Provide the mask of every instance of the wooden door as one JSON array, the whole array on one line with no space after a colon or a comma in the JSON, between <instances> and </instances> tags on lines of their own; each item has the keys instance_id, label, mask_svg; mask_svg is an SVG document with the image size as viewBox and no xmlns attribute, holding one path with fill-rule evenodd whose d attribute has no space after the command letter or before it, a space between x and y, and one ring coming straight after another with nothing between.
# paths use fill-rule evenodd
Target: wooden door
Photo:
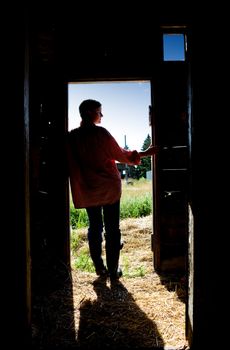
<instances>
[{"instance_id":1,"label":"wooden door","mask_svg":"<svg viewBox=\"0 0 230 350\"><path fill-rule=\"evenodd\" d=\"M153 135L154 142L161 148L158 154L154 159L153 169L154 199L153 203L154 223L154 229L152 237L152 247L154 255L154 268L158 271L185 271L187 262L188 219L187 206L188 184L188 137L187 114L187 67L186 62L163 62L154 86L153 111L152 115Z\"/></svg>"}]
</instances>

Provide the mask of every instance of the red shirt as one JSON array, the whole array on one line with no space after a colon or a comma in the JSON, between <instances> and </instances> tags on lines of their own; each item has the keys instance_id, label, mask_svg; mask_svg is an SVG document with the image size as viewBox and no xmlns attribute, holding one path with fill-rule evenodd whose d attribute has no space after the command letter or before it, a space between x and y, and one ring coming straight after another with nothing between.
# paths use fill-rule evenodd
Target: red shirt
<instances>
[{"instance_id":1,"label":"red shirt","mask_svg":"<svg viewBox=\"0 0 230 350\"><path fill-rule=\"evenodd\" d=\"M68 133L67 151L69 168L69 174L72 196L73 201L75 208L83 208L114 203L121 198L121 177L116 165L116 161L123 163L135 165L140 164L140 157L137 151L129 151L120 147L112 135L104 128L93 124L89 126L81 126L73 130Z\"/></svg>"}]
</instances>

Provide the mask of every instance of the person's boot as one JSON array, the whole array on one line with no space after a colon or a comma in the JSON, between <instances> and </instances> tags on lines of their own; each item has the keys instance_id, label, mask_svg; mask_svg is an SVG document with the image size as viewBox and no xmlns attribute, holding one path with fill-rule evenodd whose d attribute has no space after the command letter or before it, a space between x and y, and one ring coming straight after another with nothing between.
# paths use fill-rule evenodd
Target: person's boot
<instances>
[{"instance_id":1,"label":"person's boot","mask_svg":"<svg viewBox=\"0 0 230 350\"><path fill-rule=\"evenodd\" d=\"M107 276L108 274L107 268L105 267L104 262L101 256L102 254L102 242L98 242L92 241L90 242L89 243L89 249L90 255L94 265L95 269L97 275L103 277Z\"/></svg>"},{"instance_id":2,"label":"person's boot","mask_svg":"<svg viewBox=\"0 0 230 350\"><path fill-rule=\"evenodd\" d=\"M122 249L123 245L120 241L120 237L118 237L119 239L109 238L108 236L104 236L106 237L106 243L105 247L106 251L106 259L108 271L110 279L119 279L122 275L122 271L119 265L120 250Z\"/></svg>"},{"instance_id":3,"label":"person's boot","mask_svg":"<svg viewBox=\"0 0 230 350\"><path fill-rule=\"evenodd\" d=\"M123 273L122 274L122 269L119 267L116 269L117 270L110 273L109 274L110 280L117 280L121 277Z\"/></svg>"}]
</instances>

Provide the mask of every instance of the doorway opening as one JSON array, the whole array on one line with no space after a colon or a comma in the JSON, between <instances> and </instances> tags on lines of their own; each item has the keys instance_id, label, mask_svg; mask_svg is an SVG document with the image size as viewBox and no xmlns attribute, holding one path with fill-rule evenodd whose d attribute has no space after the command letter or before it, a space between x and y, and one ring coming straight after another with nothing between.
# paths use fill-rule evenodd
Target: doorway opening
<instances>
[{"instance_id":1,"label":"doorway opening","mask_svg":"<svg viewBox=\"0 0 230 350\"><path fill-rule=\"evenodd\" d=\"M80 115L78 109L79 105L83 100L91 98L101 102L103 117L100 125L108 130L115 139L121 148L140 151L147 148L151 143L151 135L152 135L148 111L151 104L151 82L146 81L123 81L88 83L69 83L68 88L68 129L69 131L79 126L81 121ZM151 157L148 157L137 166L133 166L116 162L122 181L121 214L120 212L121 219L136 218L151 216L150 222L152 222L152 188L151 165ZM73 242L73 230L83 228L86 230L88 222L87 214L85 209L74 209L70 191L70 219L72 238ZM89 252L84 252L82 257L85 269L94 270L90 259L84 255ZM129 267L128 260L124 258L126 260L124 274L128 274ZM78 261L74 263L80 266L82 262L78 256ZM138 267L140 274L144 273L142 266ZM149 244L149 249L151 252L151 244ZM88 264L85 263L88 259ZM79 236L76 240L78 242Z\"/></svg>"},{"instance_id":2,"label":"doorway opening","mask_svg":"<svg viewBox=\"0 0 230 350\"><path fill-rule=\"evenodd\" d=\"M73 83L68 85L68 131L80 125L81 118L78 109L79 104L84 100L90 98L100 101L102 105L103 118L101 126L105 127L112 135L116 140L120 147L130 150L135 150L139 151L148 147L151 142L151 127L149 121L148 109L151 104L151 86L150 81L131 81L119 82L82 83ZM151 160L149 156L140 166L130 166L126 164L116 163L121 176L122 184L121 218L140 217L150 215L152 210L152 197L151 190L152 186L151 175ZM72 201L70 195L70 221L72 225L71 229L79 227L87 226L87 218L86 211L82 209L76 211L73 207ZM137 196L132 196L138 192L138 201L135 205L134 201Z\"/></svg>"},{"instance_id":3,"label":"doorway opening","mask_svg":"<svg viewBox=\"0 0 230 350\"><path fill-rule=\"evenodd\" d=\"M124 241L124 247L121 252L121 264L123 271L122 282L130 293L134 296L137 304L146 315L146 319L154 319L157 323L159 346L182 346L185 341L185 284L177 276L160 278L154 270L153 263L153 253L151 249L151 237L153 233L152 202L152 177L147 171L143 177L138 178L137 171L131 174L129 168L129 178L127 182L127 168L121 168L121 177L123 177L123 193L128 196L126 205L130 204L135 197L137 207L152 206L149 215L138 215L138 208L134 217L123 218L121 213L121 228ZM103 115L102 126L109 130L120 146L124 148L141 150L149 136L152 143L152 125L149 119L149 108L152 104L151 81L130 81L115 82L99 82L69 83L68 88L68 130L78 127L80 123L80 117L77 106L84 100L90 98L95 99L101 102ZM80 292L76 302L79 302L79 298L90 289L90 281L96 277L94 269L88 252L87 239L87 217L85 209L75 210L70 197L71 263L74 277L72 281L77 281L76 288ZM144 191L144 204L139 204L141 191ZM158 301L156 306L156 295Z\"/></svg>"}]
</instances>

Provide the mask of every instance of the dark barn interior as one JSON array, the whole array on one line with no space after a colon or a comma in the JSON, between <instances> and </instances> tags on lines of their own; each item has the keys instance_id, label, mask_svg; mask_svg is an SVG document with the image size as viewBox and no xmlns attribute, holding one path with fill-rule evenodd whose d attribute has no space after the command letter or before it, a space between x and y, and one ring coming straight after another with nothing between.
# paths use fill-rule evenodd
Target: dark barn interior
<instances>
[{"instance_id":1,"label":"dark barn interior","mask_svg":"<svg viewBox=\"0 0 230 350\"><path fill-rule=\"evenodd\" d=\"M69 240L69 198L64 149L64 138L67 130L68 116L67 90L68 82L150 80L152 88L152 103L150 114L153 142L161 147L153 165L153 185L154 210L152 244L154 269L159 273L173 269L186 271L188 289L186 319L186 335L191 349L196 349L226 346L225 324L223 317L225 294L220 277L227 266L224 262L225 237L218 238L225 231L222 208L222 201L218 200L224 187L224 178L220 179L221 160L220 143L216 144L217 137L225 131L222 123L215 124L221 109L218 98L219 86L214 86L213 82L221 68L219 56L219 42L215 40L213 22L202 15L196 16L196 12L190 13L188 7L165 11L142 5L128 10L114 5L83 7L56 4L51 8L41 3L39 6L20 8L11 17L11 25L5 32L7 59L7 79L11 84L8 96L7 126L12 142L5 148L9 165L5 181L8 189L3 220L8 228L3 250L8 254L1 269L6 269L6 281L3 285L4 293L4 329L2 341L9 347L31 348L31 318L34 293L39 289L44 293L64 281L70 263ZM164 33L183 33L186 38L186 56L183 62L164 62L162 38Z\"/></svg>"}]
</instances>

